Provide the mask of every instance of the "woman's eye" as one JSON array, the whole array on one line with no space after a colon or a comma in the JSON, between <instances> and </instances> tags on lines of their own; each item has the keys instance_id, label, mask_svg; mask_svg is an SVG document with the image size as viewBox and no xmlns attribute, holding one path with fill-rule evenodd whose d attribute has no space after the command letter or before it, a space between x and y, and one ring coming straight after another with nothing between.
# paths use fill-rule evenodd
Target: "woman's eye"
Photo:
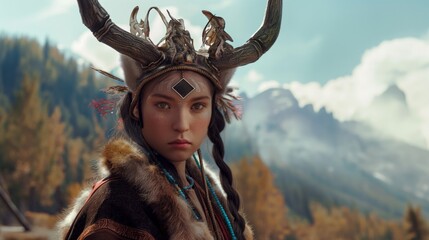
<instances>
[{"instance_id":1,"label":"woman's eye","mask_svg":"<svg viewBox=\"0 0 429 240\"><path fill-rule=\"evenodd\" d=\"M203 103L202 103L196 103L192 105L192 109L195 110L201 110L206 107L205 106Z\"/></svg>"},{"instance_id":2,"label":"woman's eye","mask_svg":"<svg viewBox=\"0 0 429 240\"><path fill-rule=\"evenodd\" d=\"M170 109L170 108L169 104L164 102L159 102L161 103L157 103L156 106L157 107L161 109Z\"/></svg>"}]
</instances>

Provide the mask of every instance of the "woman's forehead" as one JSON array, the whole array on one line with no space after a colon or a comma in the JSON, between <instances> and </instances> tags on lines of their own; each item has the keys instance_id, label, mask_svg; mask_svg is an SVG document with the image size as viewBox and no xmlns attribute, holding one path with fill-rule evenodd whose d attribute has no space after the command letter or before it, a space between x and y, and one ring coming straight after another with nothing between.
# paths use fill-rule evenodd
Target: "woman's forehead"
<instances>
[{"instance_id":1,"label":"woman's forehead","mask_svg":"<svg viewBox=\"0 0 429 240\"><path fill-rule=\"evenodd\" d=\"M201 95L206 95L211 96L212 86L208 79L201 75L197 73L190 71L175 71L166 75L158 80L154 80L153 83L148 86L145 92L149 95L153 93L173 94L178 96L183 99L187 98L188 96L196 94Z\"/></svg>"}]
</instances>

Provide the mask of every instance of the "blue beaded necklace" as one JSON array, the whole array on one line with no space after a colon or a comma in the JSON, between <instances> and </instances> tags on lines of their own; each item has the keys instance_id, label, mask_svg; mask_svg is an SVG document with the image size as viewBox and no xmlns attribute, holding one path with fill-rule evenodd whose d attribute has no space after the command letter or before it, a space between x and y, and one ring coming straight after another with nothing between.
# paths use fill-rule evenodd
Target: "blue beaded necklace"
<instances>
[{"instance_id":1,"label":"blue beaded necklace","mask_svg":"<svg viewBox=\"0 0 429 240\"><path fill-rule=\"evenodd\" d=\"M177 182L171 174L162 165L159 161L156 161L158 166L161 168L168 181L174 186L178 192L180 196L187 204L187 205L191 207L194 218L198 221L200 221L201 217L190 202L189 202L187 197L184 191L188 190L194 186L194 179L187 174L186 177L190 183L189 185L182 188L180 188ZM216 193L206 174L205 176L205 180L209 189L210 193L213 197L217 206L220 209L222 217L226 224L229 232L230 232L232 240L237 240L237 238L234 231L230 220ZM194 153L193 157L199 169L201 170L201 166L197 158ZM155 154L149 154L153 156Z\"/></svg>"},{"instance_id":2,"label":"blue beaded necklace","mask_svg":"<svg viewBox=\"0 0 429 240\"><path fill-rule=\"evenodd\" d=\"M180 188L180 187L175 179L171 173L164 167L160 161L156 161L155 159L157 159L157 154L150 150L146 151L146 152L162 170L164 174L169 182L171 184L175 187L178 192L180 197L184 200L191 209L194 217L198 222L202 219L200 215L195 209L193 205L189 203L187 196L184 191L186 191L190 189L194 186L195 182L193 178L188 175L186 175L187 180L191 183L189 185L182 188Z\"/></svg>"},{"instance_id":3,"label":"blue beaded necklace","mask_svg":"<svg viewBox=\"0 0 429 240\"><path fill-rule=\"evenodd\" d=\"M196 220L198 221L202 220L200 215L195 209L192 204L190 204L186 195L184 192L190 189L194 186L194 179L188 175L186 175L187 180L191 183L189 185L182 188L180 188L180 187L175 179L171 173L164 167L160 161L156 161L155 159L157 159L157 154L150 150L146 152L148 153L148 154L161 169L169 182L171 184L175 187L179 194L179 195L187 204L192 210L193 215Z\"/></svg>"},{"instance_id":4,"label":"blue beaded necklace","mask_svg":"<svg viewBox=\"0 0 429 240\"><path fill-rule=\"evenodd\" d=\"M201 217L199 214L195 209L192 204L190 204L186 195L184 192L190 189L194 186L194 179L188 175L186 175L187 180L191 183L189 185L182 188L180 188L177 182L171 174L159 163L159 165L161 168L168 181L174 186L178 192L180 196L187 204L187 205L191 207L194 218L198 221L202 220L201 219Z\"/></svg>"},{"instance_id":5,"label":"blue beaded necklace","mask_svg":"<svg viewBox=\"0 0 429 240\"><path fill-rule=\"evenodd\" d=\"M206 174L205 176L205 180L208 186L209 190L215 201L217 205L221 212L222 217L225 222L233 240L237 240L237 238L233 229L232 226L231 222L227 214L218 197L215 192L215 191L210 182ZM193 157L198 167L201 169L200 163L198 162L197 158L194 153Z\"/></svg>"}]
</instances>

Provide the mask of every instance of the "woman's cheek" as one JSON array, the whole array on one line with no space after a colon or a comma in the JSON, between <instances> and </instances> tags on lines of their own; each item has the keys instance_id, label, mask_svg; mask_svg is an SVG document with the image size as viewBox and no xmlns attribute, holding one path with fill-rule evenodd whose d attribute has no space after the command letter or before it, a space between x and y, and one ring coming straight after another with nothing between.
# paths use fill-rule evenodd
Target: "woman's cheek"
<instances>
[{"instance_id":1,"label":"woman's cheek","mask_svg":"<svg viewBox=\"0 0 429 240\"><path fill-rule=\"evenodd\" d=\"M199 123L200 127L204 127L207 128L210 122L211 118L211 111L207 111L207 112L202 113Z\"/></svg>"}]
</instances>

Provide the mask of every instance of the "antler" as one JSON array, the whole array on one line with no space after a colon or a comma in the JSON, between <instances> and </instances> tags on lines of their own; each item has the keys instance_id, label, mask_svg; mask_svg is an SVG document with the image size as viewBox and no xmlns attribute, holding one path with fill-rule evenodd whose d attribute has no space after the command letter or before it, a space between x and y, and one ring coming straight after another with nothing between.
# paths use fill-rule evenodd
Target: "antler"
<instances>
[{"instance_id":1,"label":"antler","mask_svg":"<svg viewBox=\"0 0 429 240\"><path fill-rule=\"evenodd\" d=\"M257 32L242 46L236 48L229 52L225 52L217 60L216 57L212 56L210 58L212 62L217 68L221 70L239 67L256 61L273 45L277 38L280 30L282 13L282 0L269 0L267 6L265 17L263 24Z\"/></svg>"},{"instance_id":2,"label":"antler","mask_svg":"<svg viewBox=\"0 0 429 240\"><path fill-rule=\"evenodd\" d=\"M164 58L163 53L156 48L153 44L148 41L123 30L112 22L109 15L105 9L101 6L97 0L78 0L78 3L83 23L90 29L98 40L113 48L119 52L132 58L142 64L142 66L146 66L160 62Z\"/></svg>"}]
</instances>

